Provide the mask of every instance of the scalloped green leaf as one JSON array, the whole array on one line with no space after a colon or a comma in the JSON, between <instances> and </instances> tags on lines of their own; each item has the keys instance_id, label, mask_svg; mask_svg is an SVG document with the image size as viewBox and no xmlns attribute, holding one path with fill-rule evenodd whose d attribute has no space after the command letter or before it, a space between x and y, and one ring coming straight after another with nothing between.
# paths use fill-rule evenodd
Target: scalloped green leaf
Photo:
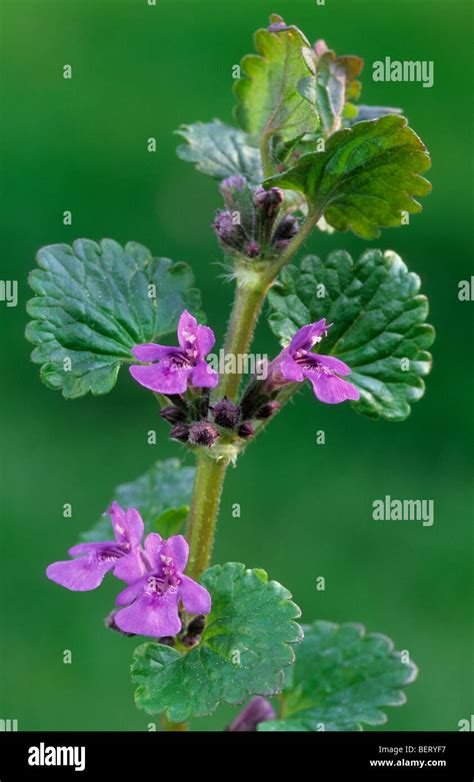
<instances>
[{"instance_id":1,"label":"scalloped green leaf","mask_svg":"<svg viewBox=\"0 0 474 782\"><path fill-rule=\"evenodd\" d=\"M401 258L392 251L368 250L355 263L346 251L332 252L325 261L313 256L304 257L299 267L290 266L283 270L279 285L274 287L269 294L271 328L285 346L300 327L323 318L333 324L325 338L318 346L321 353L335 355L351 367L350 381L360 390L360 400L351 404L356 411L372 418L382 417L393 422L403 420L410 414L410 405L422 397L425 389L423 378L431 370L431 356L427 351L434 339L434 327L425 323L428 313L428 298L419 294L420 278L409 271Z\"/></svg>"},{"instance_id":2,"label":"scalloped green leaf","mask_svg":"<svg viewBox=\"0 0 474 782\"><path fill-rule=\"evenodd\" d=\"M175 330L181 313L186 307L202 321L200 292L194 287L193 272L187 264L175 263L165 258L154 258L145 246L131 242L124 247L107 238L98 244L86 238L74 241L73 248L65 244L48 245L37 253L38 268L29 274L29 283L36 296L28 302L27 312L34 319L26 328L26 338L36 346L31 359L41 365L40 375L45 384L54 389L61 389L65 398L77 398L90 391L95 395L108 393L115 385L121 364L132 362L131 347L136 344L153 341Z\"/></svg>"},{"instance_id":3,"label":"scalloped green leaf","mask_svg":"<svg viewBox=\"0 0 474 782\"><path fill-rule=\"evenodd\" d=\"M151 532L158 532L165 538L178 533L186 520L189 511L195 474L195 467L186 467L177 459L169 459L164 461L157 461L149 470L132 482L119 485L115 490L111 501L115 500L125 509L133 507L139 511L144 521L146 535ZM92 529L81 536L84 541L91 542L108 540L111 534L110 519L109 515L102 515Z\"/></svg>"},{"instance_id":4,"label":"scalloped green leaf","mask_svg":"<svg viewBox=\"0 0 474 782\"><path fill-rule=\"evenodd\" d=\"M198 170L217 179L221 179L238 174L245 176L251 182L259 182L263 179L259 150L250 144L248 135L243 131L223 123L216 119L209 123L198 122L191 125L184 125L176 132L184 138L186 142L177 148L177 154L183 160L195 163Z\"/></svg>"},{"instance_id":5,"label":"scalloped green leaf","mask_svg":"<svg viewBox=\"0 0 474 782\"><path fill-rule=\"evenodd\" d=\"M260 723L258 727L259 731L347 731L362 730L362 723L377 725L386 722L387 718L382 709L387 706L397 706L406 702L406 696L402 689L416 678L418 668L410 661L404 662L400 654L394 650L392 641L382 634L366 634L363 626L352 624L339 625L323 621L317 621L312 625L304 628L304 639L297 649L296 662L286 674L285 687L280 697L282 719Z\"/></svg>"},{"instance_id":6,"label":"scalloped green leaf","mask_svg":"<svg viewBox=\"0 0 474 782\"><path fill-rule=\"evenodd\" d=\"M238 705L250 694L272 695L280 691L283 685L283 670L295 660L292 645L302 639L301 627L294 621L300 616L300 610L291 600L291 594L276 581L269 581L265 571L258 569L249 570L239 563L212 566L203 576L201 582L212 595L212 608L198 646L186 653L155 643L146 643L135 650L132 666L132 680L138 687L135 694L136 706L152 714L165 713L171 721L182 722L193 716L204 716L214 711L220 701Z\"/></svg>"},{"instance_id":7,"label":"scalloped green leaf","mask_svg":"<svg viewBox=\"0 0 474 782\"><path fill-rule=\"evenodd\" d=\"M408 127L406 119L398 115L388 115L378 119L358 122L351 128L342 129L330 136L324 152L311 152L304 155L286 171L265 180L264 187L278 186L303 192L318 219L323 215L328 223L339 231L351 230L361 238L372 239L380 236L380 227L401 226L405 212L414 213L421 211L421 205L413 198L427 195L431 189L430 183L420 175L429 169L431 162L425 146L412 129Z\"/></svg>"},{"instance_id":8,"label":"scalloped green leaf","mask_svg":"<svg viewBox=\"0 0 474 782\"><path fill-rule=\"evenodd\" d=\"M255 37L255 48L258 54L246 55L241 62L242 77L235 83L234 92L237 102L235 113L238 124L257 142L263 132L269 137L276 135L285 142L305 133L314 131L319 123L314 98L316 87L314 61L309 42L301 31L294 25L287 25L279 15L273 14L270 18L270 27L257 30Z\"/></svg>"}]
</instances>

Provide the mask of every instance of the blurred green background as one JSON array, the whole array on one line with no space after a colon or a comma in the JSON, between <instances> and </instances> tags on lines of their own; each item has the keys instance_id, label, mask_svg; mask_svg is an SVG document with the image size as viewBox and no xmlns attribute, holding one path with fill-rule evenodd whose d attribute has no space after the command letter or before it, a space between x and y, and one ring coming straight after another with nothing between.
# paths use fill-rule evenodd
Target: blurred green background
<instances>
[{"instance_id":1,"label":"blurred green background","mask_svg":"<svg viewBox=\"0 0 474 782\"><path fill-rule=\"evenodd\" d=\"M401 106L431 152L433 192L408 227L386 230L377 242L365 242L352 235L314 236L307 248L322 255L342 246L357 257L367 246L395 249L422 278L437 336L426 396L402 425L359 418L347 405L335 408L318 404L307 388L229 473L221 513L214 561L238 560L264 568L293 592L306 620L358 621L393 638L398 649L407 649L421 669L417 682L408 688L408 705L389 711L388 729L453 730L471 714L472 471L467 444L472 435L472 302L458 302L458 282L472 274L470 161L473 129L468 125L471 54L469 2L432 0L327 0L324 7L311 0L158 0L155 8L143 0L48 0L21 2L3 0L1 101L3 106L1 277L20 282L17 308L0 307L2 330L2 584L1 717L18 718L20 729L146 730L151 718L135 710L128 668L135 642L103 629L117 588L110 578L102 589L86 594L72 594L45 580L44 567L64 553L107 506L115 485L141 475L154 460L183 453L168 437L154 398L123 374L110 396L69 401L41 384L24 337L27 276L39 246L83 237L141 241L156 254L192 263L210 323L222 340L233 290L220 278L220 254L209 226L220 203L216 183L176 157L174 129L184 122L232 117L232 66L253 49L252 34L274 10L302 28L311 40L322 36L337 52L359 54L366 60L363 102ZM373 522L372 501L388 494L397 498L434 499L436 521L431 529L415 522ZM372 82L372 61L386 57L435 61L435 86ZM256 334L255 351L275 352L277 342L263 322ZM194 726L216 730L235 712L227 706ZM157 427L158 444L147 445L146 432ZM73 519L61 516L64 502L73 503ZM157 153L147 153L146 139L157 137ZM72 81L62 79L63 64L73 65ZM242 503L241 519L231 518L233 502ZM63 226L62 212L72 210L73 226ZM326 446L316 445L316 431L326 431ZM326 578L326 592L316 591L316 577ZM72 665L63 664L63 650L72 650Z\"/></svg>"}]
</instances>

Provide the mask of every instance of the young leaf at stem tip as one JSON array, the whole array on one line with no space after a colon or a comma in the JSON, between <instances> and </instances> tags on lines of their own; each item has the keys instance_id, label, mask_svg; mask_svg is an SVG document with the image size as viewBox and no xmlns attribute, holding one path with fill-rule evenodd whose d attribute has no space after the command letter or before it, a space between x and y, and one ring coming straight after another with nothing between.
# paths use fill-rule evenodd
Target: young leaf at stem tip
<instances>
[{"instance_id":1,"label":"young leaf at stem tip","mask_svg":"<svg viewBox=\"0 0 474 782\"><path fill-rule=\"evenodd\" d=\"M269 138L277 134L282 141L288 141L304 133L314 131L319 123L314 99L316 87L314 61L308 40L296 26L286 24L280 16L275 14L270 17L270 27L257 30L255 37L255 47L258 53L245 56L241 62L242 78L237 81L234 87L237 104L235 111L237 122L257 143L262 133Z\"/></svg>"}]
</instances>

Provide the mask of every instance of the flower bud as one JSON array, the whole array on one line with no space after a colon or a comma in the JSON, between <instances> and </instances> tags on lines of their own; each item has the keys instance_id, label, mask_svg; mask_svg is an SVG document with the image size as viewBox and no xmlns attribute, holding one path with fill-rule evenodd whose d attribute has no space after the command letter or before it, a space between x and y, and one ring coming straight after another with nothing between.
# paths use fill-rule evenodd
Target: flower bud
<instances>
[{"instance_id":1,"label":"flower bud","mask_svg":"<svg viewBox=\"0 0 474 782\"><path fill-rule=\"evenodd\" d=\"M245 241L245 235L240 225L235 223L232 213L227 210L225 211L218 211L214 222L212 226L219 241L223 246L240 251Z\"/></svg>"},{"instance_id":2,"label":"flower bud","mask_svg":"<svg viewBox=\"0 0 474 782\"><path fill-rule=\"evenodd\" d=\"M170 646L174 646L174 641L175 641L174 637L170 636L163 636L158 639L158 642L163 645Z\"/></svg>"},{"instance_id":3,"label":"flower bud","mask_svg":"<svg viewBox=\"0 0 474 782\"><path fill-rule=\"evenodd\" d=\"M182 642L186 647L191 648L197 645L199 642L200 637L205 627L205 619L204 615L198 615L188 625L186 633L182 639Z\"/></svg>"},{"instance_id":4,"label":"flower bud","mask_svg":"<svg viewBox=\"0 0 474 782\"><path fill-rule=\"evenodd\" d=\"M270 219L276 216L284 200L284 194L281 189L274 187L267 190L260 187L255 191L254 198L255 207L263 213L266 217Z\"/></svg>"},{"instance_id":5,"label":"flower bud","mask_svg":"<svg viewBox=\"0 0 474 782\"><path fill-rule=\"evenodd\" d=\"M249 422L244 422L239 426L238 430L238 434L240 438L246 439L254 435L254 430L252 426Z\"/></svg>"},{"instance_id":6,"label":"flower bud","mask_svg":"<svg viewBox=\"0 0 474 782\"><path fill-rule=\"evenodd\" d=\"M190 427L181 423L177 423L172 429L170 433L170 437L181 442L187 442L189 438Z\"/></svg>"},{"instance_id":7,"label":"flower bud","mask_svg":"<svg viewBox=\"0 0 474 782\"><path fill-rule=\"evenodd\" d=\"M237 732L251 732L256 731L259 723L270 720L276 719L276 714L270 702L261 696L257 696L252 699L226 730Z\"/></svg>"},{"instance_id":8,"label":"flower bud","mask_svg":"<svg viewBox=\"0 0 474 782\"><path fill-rule=\"evenodd\" d=\"M279 402L273 401L269 401L257 410L255 418L263 420L269 419L273 415L279 410L281 406Z\"/></svg>"},{"instance_id":9,"label":"flower bud","mask_svg":"<svg viewBox=\"0 0 474 782\"><path fill-rule=\"evenodd\" d=\"M196 445L201 445L210 448L214 446L219 437L219 431L214 424L207 422L199 422L191 425L189 429L189 442Z\"/></svg>"},{"instance_id":10,"label":"flower bud","mask_svg":"<svg viewBox=\"0 0 474 782\"><path fill-rule=\"evenodd\" d=\"M256 258L260 253L260 245L256 241L252 240L246 244L244 251L245 255L250 258Z\"/></svg>"},{"instance_id":11,"label":"flower bud","mask_svg":"<svg viewBox=\"0 0 474 782\"><path fill-rule=\"evenodd\" d=\"M200 614L195 617L189 624L187 628L187 632L196 635L201 635L205 627L206 622L204 614Z\"/></svg>"},{"instance_id":12,"label":"flower bud","mask_svg":"<svg viewBox=\"0 0 474 782\"><path fill-rule=\"evenodd\" d=\"M294 215L286 215L278 224L272 238L273 244L277 246L278 249L284 249L292 238L298 233L300 226L299 220Z\"/></svg>"},{"instance_id":13,"label":"flower bud","mask_svg":"<svg viewBox=\"0 0 474 782\"><path fill-rule=\"evenodd\" d=\"M174 424L181 422L186 420L186 414L183 409L179 408L175 406L168 406L163 408L160 412L161 417L169 423Z\"/></svg>"},{"instance_id":14,"label":"flower bud","mask_svg":"<svg viewBox=\"0 0 474 782\"><path fill-rule=\"evenodd\" d=\"M230 428L234 428L238 420L240 412L239 407L235 406L226 396L213 407L212 410L215 423L223 427Z\"/></svg>"},{"instance_id":15,"label":"flower bud","mask_svg":"<svg viewBox=\"0 0 474 782\"><path fill-rule=\"evenodd\" d=\"M223 180L220 185L220 191L226 205L227 206L235 207L238 201L239 196L244 190L247 185L247 183L244 177L240 175L234 175Z\"/></svg>"}]
</instances>

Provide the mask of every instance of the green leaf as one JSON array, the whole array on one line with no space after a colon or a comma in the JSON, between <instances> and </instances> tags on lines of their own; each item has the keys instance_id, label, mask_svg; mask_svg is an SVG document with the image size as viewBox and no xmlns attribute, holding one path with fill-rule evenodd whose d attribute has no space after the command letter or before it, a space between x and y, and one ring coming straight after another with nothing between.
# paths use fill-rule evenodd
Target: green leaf
<instances>
[{"instance_id":1,"label":"green leaf","mask_svg":"<svg viewBox=\"0 0 474 782\"><path fill-rule=\"evenodd\" d=\"M421 206L412 196L425 196L431 191L431 184L420 175L430 167L430 158L423 143L407 125L406 119L397 115L388 115L379 119L357 123L351 128L345 128L333 134L328 140L324 152L311 152L302 156L297 163L284 172L266 180L263 185L268 188L274 186L298 190L304 193L312 209L319 217L323 215L328 223L338 230L343 231L350 229L362 238L373 239L380 235L380 226L398 226L402 224L403 212L415 213L421 211Z\"/></svg>"},{"instance_id":2,"label":"green leaf","mask_svg":"<svg viewBox=\"0 0 474 782\"><path fill-rule=\"evenodd\" d=\"M270 17L271 28L257 30L255 37L255 47L258 54L245 56L241 62L242 78L235 83L234 91L237 101L235 113L238 123L257 142L263 131L269 138L277 134L282 141L288 141L304 133L314 131L319 121L314 103L315 77L314 59L308 40L296 26L286 25L281 17L275 14Z\"/></svg>"},{"instance_id":3,"label":"green leaf","mask_svg":"<svg viewBox=\"0 0 474 782\"><path fill-rule=\"evenodd\" d=\"M182 654L173 648L154 643L146 643L135 650L132 666L132 680L138 686L135 696L137 706L152 714L167 712L168 719L177 722L185 721L191 716L203 716L212 713L219 702L239 704L250 694L270 695L280 691L283 685L283 669L295 660L291 645L302 639L301 627L294 621L300 614L298 607L290 600L291 594L277 582L271 581L262 569L246 570L243 564L229 563L210 568L200 581L211 592L212 608L199 645L187 653Z\"/></svg>"},{"instance_id":4,"label":"green leaf","mask_svg":"<svg viewBox=\"0 0 474 782\"><path fill-rule=\"evenodd\" d=\"M315 44L317 58L316 69L317 76L316 81L316 105L320 118L323 132L326 137L340 129L345 108L348 99L356 99L360 92L360 83L356 80L363 67L363 59L353 56L336 56L335 52L328 48L322 39Z\"/></svg>"},{"instance_id":5,"label":"green leaf","mask_svg":"<svg viewBox=\"0 0 474 782\"><path fill-rule=\"evenodd\" d=\"M393 651L393 643L388 637L378 634L366 634L363 626L352 624L338 625L318 620L312 625L304 628L304 641L298 646L296 664L287 672L284 690L281 697L283 719L261 723L257 728L261 731L353 731L362 729L361 723L376 725L386 722L386 716L380 707L401 705L407 701L402 688L414 680L418 670L412 662L403 662L400 653Z\"/></svg>"},{"instance_id":6,"label":"green leaf","mask_svg":"<svg viewBox=\"0 0 474 782\"><path fill-rule=\"evenodd\" d=\"M348 118L348 124L352 125L362 121L376 119L389 114L402 114L402 108L391 107L375 106L359 104L352 107L354 110Z\"/></svg>"},{"instance_id":7,"label":"green leaf","mask_svg":"<svg viewBox=\"0 0 474 782\"><path fill-rule=\"evenodd\" d=\"M280 285L273 288L269 295L271 309L270 326L285 346L300 327L323 318L334 325L328 330L328 334L318 346L322 354L332 354L346 362L352 370L349 380L360 390L360 400L351 404L355 410L372 418L382 417L394 421L404 420L410 414L410 404L422 398L425 387L422 377L431 370L431 357L427 350L434 340L434 328L425 323L428 313L428 302L425 296L419 294L420 280L416 274L410 273L401 258L392 251L367 250L355 264L348 253L341 251L331 253L325 261L313 256L306 257L298 268L290 265L281 274Z\"/></svg>"},{"instance_id":8,"label":"green leaf","mask_svg":"<svg viewBox=\"0 0 474 782\"><path fill-rule=\"evenodd\" d=\"M261 182L262 174L259 150L250 145L248 135L241 130L227 125L217 120L208 123L197 122L191 125L184 125L176 132L188 142L178 147L177 154L183 160L195 163L198 170L213 177L220 179L237 174L245 176L251 182Z\"/></svg>"},{"instance_id":9,"label":"green leaf","mask_svg":"<svg viewBox=\"0 0 474 782\"><path fill-rule=\"evenodd\" d=\"M154 464L148 471L132 482L119 485L115 490L111 501L115 500L125 509L132 507L139 511L143 519L145 527L145 535L151 532L158 532L165 538L178 532L186 519L189 510L195 474L195 467L184 467L178 459L168 459ZM81 536L84 541L91 542L109 540L111 534L110 517L103 514L93 528Z\"/></svg>"},{"instance_id":10,"label":"green leaf","mask_svg":"<svg viewBox=\"0 0 474 782\"><path fill-rule=\"evenodd\" d=\"M38 268L30 273L29 283L36 295L27 305L28 314L34 319L27 327L26 336L36 346L31 360L42 365L40 373L43 381L51 388L61 389L65 398L81 397L90 391L95 395L107 393L114 387L121 364L132 362L131 349L135 344L153 341L175 330L182 310L186 308L202 320L199 292L194 288L193 274L189 266L162 258L153 258L147 247L131 242L123 248L113 240L105 239L98 244L82 238L70 246L63 244L46 246L37 253Z\"/></svg>"},{"instance_id":11,"label":"green leaf","mask_svg":"<svg viewBox=\"0 0 474 782\"><path fill-rule=\"evenodd\" d=\"M182 528L189 514L190 506L188 505L182 505L175 508L171 508L165 511L156 518L154 527L155 527L154 531L156 531L164 538L177 534ZM192 483L189 484L189 493L191 495Z\"/></svg>"}]
</instances>

